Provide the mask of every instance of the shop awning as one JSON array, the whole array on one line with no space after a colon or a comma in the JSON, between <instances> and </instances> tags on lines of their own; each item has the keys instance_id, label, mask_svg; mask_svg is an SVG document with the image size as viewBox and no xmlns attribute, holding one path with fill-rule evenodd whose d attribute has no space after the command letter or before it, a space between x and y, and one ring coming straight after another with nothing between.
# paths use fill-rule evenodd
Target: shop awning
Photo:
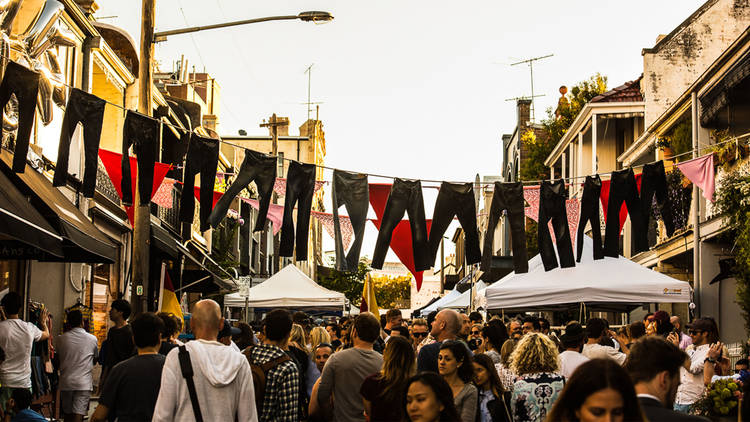
<instances>
[{"instance_id":1,"label":"shop awning","mask_svg":"<svg viewBox=\"0 0 750 422\"><path fill-rule=\"evenodd\" d=\"M0 154L0 167L5 176L11 181L22 194L30 198L30 203L63 238L61 257L49 256L43 260L52 261L102 263L114 263L117 258L117 247L98 229L92 224L80 210L73 205L63 193L53 186L51 182L44 176L27 164L24 173L15 173L11 170L13 157L8 151L2 150Z\"/></svg>"},{"instance_id":2,"label":"shop awning","mask_svg":"<svg viewBox=\"0 0 750 422\"><path fill-rule=\"evenodd\" d=\"M179 255L178 243L176 238L171 235L167 230L152 221L151 224L151 237L153 242L152 245L164 252L173 258L177 259Z\"/></svg>"},{"instance_id":3,"label":"shop awning","mask_svg":"<svg viewBox=\"0 0 750 422\"><path fill-rule=\"evenodd\" d=\"M708 127L713 123L720 111L730 103L734 90L750 76L750 53L745 53L740 59L736 61L726 73L722 80L700 98L701 104L701 125Z\"/></svg>"},{"instance_id":4,"label":"shop awning","mask_svg":"<svg viewBox=\"0 0 750 422\"><path fill-rule=\"evenodd\" d=\"M230 293L237 290L237 286L230 280L223 279L205 265L205 263L209 258L204 252L197 252L203 256L199 259L182 244L177 243L178 250L186 257L180 286L175 286L176 290L187 292L196 292L207 293L221 291L219 292Z\"/></svg>"},{"instance_id":5,"label":"shop awning","mask_svg":"<svg viewBox=\"0 0 750 422\"><path fill-rule=\"evenodd\" d=\"M25 197L4 174L0 172L0 259L42 259L48 256L63 257L62 245L63 239L45 219L42 215L38 213Z\"/></svg>"}]
</instances>

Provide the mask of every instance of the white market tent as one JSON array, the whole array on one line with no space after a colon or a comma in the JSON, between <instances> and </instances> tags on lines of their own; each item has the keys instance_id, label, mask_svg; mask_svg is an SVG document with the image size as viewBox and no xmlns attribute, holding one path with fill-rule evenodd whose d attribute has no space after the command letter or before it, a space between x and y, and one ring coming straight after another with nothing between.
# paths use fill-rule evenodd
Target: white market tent
<instances>
[{"instance_id":1,"label":"white market tent","mask_svg":"<svg viewBox=\"0 0 750 422\"><path fill-rule=\"evenodd\" d=\"M617 258L606 257L601 260L593 260L593 240L585 235L582 262L571 268L558 268L545 272L540 254L529 260L529 272L524 274L511 273L485 289L488 310L509 310L553 309L582 303L588 306L613 309L630 309L643 303L689 303L691 299L691 288L688 282L681 281L647 268L621 256Z\"/></svg>"},{"instance_id":2,"label":"white market tent","mask_svg":"<svg viewBox=\"0 0 750 422\"><path fill-rule=\"evenodd\" d=\"M346 299L344 294L326 289L311 279L295 266L290 264L262 283L249 289L248 307L255 308L327 309L341 311L345 304ZM224 305L228 307L245 307L245 298L236 293L224 295Z\"/></svg>"},{"instance_id":3,"label":"white market tent","mask_svg":"<svg viewBox=\"0 0 750 422\"><path fill-rule=\"evenodd\" d=\"M464 292L456 298L450 301L444 303L438 306L438 309L443 309L447 308L452 309L461 309L468 308L470 303L471 289ZM484 295L485 290L487 286L484 282L480 280L474 286L475 297Z\"/></svg>"},{"instance_id":4,"label":"white market tent","mask_svg":"<svg viewBox=\"0 0 750 422\"><path fill-rule=\"evenodd\" d=\"M460 292L454 288L454 289L449 292L444 296L438 300L434 302L420 311L421 315L424 316L428 315L430 312L435 311L441 309L441 306L454 300L461 296Z\"/></svg>"}]
</instances>

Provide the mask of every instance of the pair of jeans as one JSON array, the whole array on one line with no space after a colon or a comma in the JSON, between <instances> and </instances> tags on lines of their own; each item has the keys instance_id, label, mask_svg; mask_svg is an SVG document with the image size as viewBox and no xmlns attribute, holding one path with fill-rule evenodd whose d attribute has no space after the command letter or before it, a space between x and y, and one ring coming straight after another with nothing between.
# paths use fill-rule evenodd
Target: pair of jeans
<instances>
[{"instance_id":1,"label":"pair of jeans","mask_svg":"<svg viewBox=\"0 0 750 422\"><path fill-rule=\"evenodd\" d=\"M184 159L190 142L190 136L191 132L165 126L163 129L162 139L161 162L168 164L173 164L172 168L168 171L166 177L182 181ZM173 130L177 132L176 135Z\"/></svg>"},{"instance_id":2,"label":"pair of jeans","mask_svg":"<svg viewBox=\"0 0 750 422\"><path fill-rule=\"evenodd\" d=\"M667 183L663 160L655 163L647 164L643 167L641 186L641 205L644 216L644 221L647 225L651 215L653 196L656 196L657 205L668 236L673 236L675 229L674 220L671 206L671 202L667 197Z\"/></svg>"},{"instance_id":3,"label":"pair of jeans","mask_svg":"<svg viewBox=\"0 0 750 422\"><path fill-rule=\"evenodd\" d=\"M514 268L515 273L528 273L528 255L526 245L524 218L524 200L522 183L518 182L507 183L495 182L490 211L487 230L485 235L481 269L486 272L491 269L491 263L494 252L493 247L495 230L504 210L507 211L511 232L511 237Z\"/></svg>"},{"instance_id":4,"label":"pair of jeans","mask_svg":"<svg viewBox=\"0 0 750 422\"><path fill-rule=\"evenodd\" d=\"M554 182L542 181L540 188L538 227L538 245L545 271L549 271L558 267L558 262L548 226L551 219L556 241L557 251L560 261L559 266L563 268L575 267L575 261L567 217L566 202L569 193L563 178Z\"/></svg>"},{"instance_id":5,"label":"pair of jeans","mask_svg":"<svg viewBox=\"0 0 750 422\"><path fill-rule=\"evenodd\" d=\"M584 235L586 224L590 222L591 226L593 243L594 247L593 254L594 260L604 259L604 254L602 242L599 207L602 183L599 175L586 177L581 201L580 214L577 236L577 262L581 262L583 247Z\"/></svg>"},{"instance_id":6,"label":"pair of jeans","mask_svg":"<svg viewBox=\"0 0 750 422\"><path fill-rule=\"evenodd\" d=\"M366 174L354 173L338 170L334 170L332 184L332 193L336 262L336 270L341 271L356 271L358 267L360 252L363 240L369 205L369 191L368 178ZM338 211L341 205L344 205L350 219L355 237L348 253L344 254L344 250Z\"/></svg>"},{"instance_id":7,"label":"pair of jeans","mask_svg":"<svg viewBox=\"0 0 750 422\"><path fill-rule=\"evenodd\" d=\"M632 226L632 234L634 241L634 254L648 249L647 230L637 186L633 170L631 168L613 172L611 176L610 191L608 202L607 217L605 231L604 255L617 258L619 254L620 222L619 214L623 202L625 202Z\"/></svg>"},{"instance_id":8,"label":"pair of jeans","mask_svg":"<svg viewBox=\"0 0 750 422\"><path fill-rule=\"evenodd\" d=\"M121 164L122 176L121 187L123 196L122 201L125 206L133 205L130 162L128 152L131 145L137 158L139 199L141 206L150 204L153 187L154 169L156 163L159 144L161 122L150 117L128 109L124 123L122 148L123 154Z\"/></svg>"},{"instance_id":9,"label":"pair of jeans","mask_svg":"<svg viewBox=\"0 0 750 422\"><path fill-rule=\"evenodd\" d=\"M288 257L294 255L295 229L293 218L294 205L298 203L296 231L297 261L306 261L311 209L315 188L316 166L312 164L304 164L291 160L287 173L284 214L281 232L279 255Z\"/></svg>"},{"instance_id":10,"label":"pair of jeans","mask_svg":"<svg viewBox=\"0 0 750 422\"><path fill-rule=\"evenodd\" d=\"M0 110L4 109L12 94L15 94L18 101L18 129L15 144L13 163L13 172L23 173L25 168L30 136L34 122L37 100L40 74L9 60L0 87ZM0 138L2 138L2 125L0 125Z\"/></svg>"},{"instance_id":11,"label":"pair of jeans","mask_svg":"<svg viewBox=\"0 0 750 422\"><path fill-rule=\"evenodd\" d=\"M218 201L208 220L211 226L216 228L221 221L225 217L233 199L254 180L258 188L259 202L259 214L254 227L255 232L264 230L276 176L276 158L262 153L250 150L245 150L245 156L239 172L233 182ZM216 166L211 176L211 187L216 174ZM201 197L201 213L203 210L203 201ZM187 158L190 159L190 151ZM203 186L203 178L200 182Z\"/></svg>"},{"instance_id":12,"label":"pair of jeans","mask_svg":"<svg viewBox=\"0 0 750 422\"><path fill-rule=\"evenodd\" d=\"M186 163L184 171L184 182L180 205L180 221L189 223L193 221L195 202L194 190L195 182L195 176L200 172L200 230L205 231L209 229L208 219L212 212L213 196L213 191L218 163L220 144L218 140L191 133L186 159Z\"/></svg>"},{"instance_id":13,"label":"pair of jeans","mask_svg":"<svg viewBox=\"0 0 750 422\"><path fill-rule=\"evenodd\" d=\"M467 263L472 264L482 261L477 228L476 208L473 183L454 183L442 182L435 205L432 224L429 236L429 258L434 262L443 235L452 221L454 216L457 216L465 234L465 247Z\"/></svg>"},{"instance_id":14,"label":"pair of jeans","mask_svg":"<svg viewBox=\"0 0 750 422\"><path fill-rule=\"evenodd\" d=\"M72 88L63 119L58 151L58 157L52 186L65 186L67 178L71 138L79 122L84 126L83 138L85 162L82 190L84 197L90 198L94 196L96 184L96 177L98 166L98 153L106 101L81 90Z\"/></svg>"},{"instance_id":15,"label":"pair of jeans","mask_svg":"<svg viewBox=\"0 0 750 422\"><path fill-rule=\"evenodd\" d=\"M371 266L381 270L392 238L393 231L400 222L405 212L408 212L412 240L413 256L416 271L422 271L432 267L427 250L428 235L426 225L424 206L421 183L419 180L408 180L396 178L393 184L387 201L378 235Z\"/></svg>"}]
</instances>

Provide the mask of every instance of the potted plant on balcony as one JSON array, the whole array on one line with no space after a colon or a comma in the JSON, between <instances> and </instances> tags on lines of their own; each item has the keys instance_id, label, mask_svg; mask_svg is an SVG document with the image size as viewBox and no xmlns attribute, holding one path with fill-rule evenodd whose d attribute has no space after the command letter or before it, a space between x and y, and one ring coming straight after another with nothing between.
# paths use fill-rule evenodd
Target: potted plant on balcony
<instances>
[{"instance_id":1,"label":"potted plant on balcony","mask_svg":"<svg viewBox=\"0 0 750 422\"><path fill-rule=\"evenodd\" d=\"M672 148L671 137L659 137L656 142L656 147L662 151L665 159L669 159L675 154Z\"/></svg>"}]
</instances>

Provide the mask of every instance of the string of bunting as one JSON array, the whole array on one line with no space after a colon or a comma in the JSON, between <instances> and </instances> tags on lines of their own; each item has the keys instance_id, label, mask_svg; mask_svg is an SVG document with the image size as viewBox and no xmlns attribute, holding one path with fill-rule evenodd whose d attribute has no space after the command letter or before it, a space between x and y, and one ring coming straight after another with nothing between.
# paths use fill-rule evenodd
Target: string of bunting
<instances>
[{"instance_id":1,"label":"string of bunting","mask_svg":"<svg viewBox=\"0 0 750 422\"><path fill-rule=\"evenodd\" d=\"M697 186L701 188L705 197L709 200L713 201L714 186L715 182L713 153L694 159L675 164L687 178ZM352 218L346 218L318 212L312 212L311 214L322 221L324 226L330 235L332 230L337 242L341 242L346 244L344 249L348 248L353 236L357 238L355 244L361 246L361 229L364 220L354 223ZM171 169L171 164L159 163L154 163L155 167L153 177L153 189L149 198L158 204L167 208L171 208L174 201L172 195L174 185L177 181L173 179L169 179L165 182L163 182L167 173ZM402 261L417 278L417 287L419 288L421 284L421 274L422 268L416 267L424 267L425 262L417 262L417 251L421 248L427 248L429 242L430 250L435 249L433 226L433 230L428 228L430 238L428 243L426 237L427 233L424 234L424 245L409 245L413 248L414 254L407 253L405 248L400 248L397 254ZM274 234L278 233L282 226L285 218L284 209L284 205L268 204L268 193L265 193L266 199L261 193L261 201L255 199L243 198L239 199L248 203L256 209L261 209L268 207L267 215L257 217L264 220L267 219L272 222ZM579 200L576 198L569 199L564 197L558 192L554 195L560 195L562 203L553 207L561 207L551 211L560 214L565 214L566 225L570 233L570 238L574 239L579 223L579 215L580 211ZM529 204L529 207L524 206L524 214L530 218L537 220L541 219L541 204L543 197L538 187L526 186L523 190L523 196L519 199ZM123 180L123 175L115 170L116 166L112 164L118 160L122 161L123 157L121 154L100 150L99 155L107 169L108 174L118 190L118 193L122 198L123 192L120 186L126 186L126 180ZM420 221L411 221L412 216L412 207L418 206L423 207L421 195L417 198L409 195L409 219L409 222L400 220L403 216L405 209L401 211L401 216L397 216L399 225L403 223L414 225L414 227L409 226L406 230L396 231L394 235L394 242L401 242L404 246L408 243L404 241L406 234L411 235L411 230L419 230ZM378 218L374 221L376 226L380 229L382 224L388 220L392 220L395 215L388 214L388 208L391 204L391 195L392 193L390 184L382 187L388 189L388 195L380 195L380 202L376 204L371 200L373 207L377 205L378 213ZM467 234L466 241L473 244L467 246L467 256L469 263L478 263L480 256L478 236L476 236L477 227L463 227ZM436 215L439 207L443 213L452 212L450 220L457 216L462 223L466 223L468 217L465 212L461 210L460 205L452 204L445 205L445 199L441 204L441 197L443 194L442 188L436 206ZM278 194L286 194L289 188L288 184L286 179L279 178L275 178L273 185L269 187ZM252 150L235 144L218 139L212 138L216 141L238 148L245 150L247 155L251 153L256 156L260 155L268 159L272 157L275 164L276 158ZM139 114L139 118L148 119L173 128L183 133L188 132L183 128L175 125L165 120ZM454 199L447 200L455 202L457 197L459 202L464 201L473 203L474 199L473 195L467 195L465 193L455 193ZM565 181L573 181L585 178L588 176L572 176L570 177L560 178L556 179L555 184L565 186ZM360 177L364 176L391 179L399 179L393 176L384 175L369 173L355 173ZM214 191L211 206L215 213L217 203L221 201L222 194ZM712 148L718 145L729 142L735 142L739 143L739 139L746 137L750 133L706 147L704 148ZM550 233L559 235L566 232L564 231L555 230L552 226L553 221L559 226L559 220L551 220L550 223ZM318 164L305 164L302 166L312 166L324 169L339 171L338 169ZM423 179L419 182L430 183L461 183L459 182L447 182L440 180L435 180ZM675 158L699 152L701 149L700 147L690 151L671 157ZM315 180L313 193L320 189L325 182L319 180ZM532 184L542 184L543 190L545 181L544 180L519 182L527 185ZM359 246L357 247L356 251L350 250L345 260L350 262L352 254L359 255ZM337 222L344 233L340 237L335 235L335 225ZM120 105L102 99L100 100L113 106L127 111L128 109ZM197 199L201 200L200 189L196 186L193 191ZM343 259L337 259L337 267L341 265L341 269L347 269ZM660 161L653 162L630 167L636 168L650 165L660 163ZM566 266L563 252L559 251L562 267ZM282 233L282 245L284 242L284 237L291 234L292 242L294 242L294 234L290 233ZM131 170L131 175L130 186L135 186L134 176L135 172ZM222 179L230 174L221 172L217 172L217 177ZM306 242L308 238L301 239L298 232L297 248L299 248L299 242ZM344 199L344 202L338 205L346 204L348 210L351 199ZM611 172L607 173L600 173L599 176L605 176L612 175L620 172ZM378 244L376 247L376 255L378 254L378 250L381 246L381 240L379 235ZM131 156L130 168L135 169L136 164ZM228 211L227 202L223 200L225 207L218 207L224 211ZM606 209L606 199L603 195L600 199ZM476 210L474 210L473 221L472 225L476 225ZM281 157L285 160L294 163L297 161L286 157ZM207 223L202 220L206 217L202 215L201 225L207 227ZM439 229L437 235L442 236L439 230L445 231L447 227L447 223L446 226ZM473 184L475 188L479 186L471 182L462 184L465 185ZM62 84L70 89L78 89L66 84ZM216 224L217 219L212 216L214 228ZM420 241L419 236L415 237L409 236L416 241ZM561 246L559 238L556 242L559 250ZM503 207L513 206L513 204L505 203ZM478 184L485 187L494 186L487 184ZM423 259L429 261L430 257L420 257ZM218 216L218 220L225 217L226 213L222 216ZM516 271L521 270L516 262ZM452 193L450 192L446 194L446 198ZM190 152L188 151L187 157L190 158ZM517 249L514 245L514 255ZM627 208L626 213L632 211ZM554 265L556 268L557 264L555 259ZM397 184L403 181L396 180ZM370 184L370 190L372 191L372 184ZM393 231L396 227L388 229ZM69 101L74 96L70 95ZM315 177L314 171L311 177ZM291 201L293 207L295 201ZM547 262L545 262L545 268L547 268ZM430 253L437 253L431 250ZM282 256L291 256L285 255L282 252ZM99 118L103 119L103 114ZM21 142L17 142L17 147ZM205 160L205 156L200 158ZM495 192L496 197L499 192ZM419 200L420 204L415 203ZM188 162L186 166L191 165ZM493 199L493 208L495 202ZM561 237L567 237L565 234ZM572 246L570 252L572 255ZM386 212L384 216L384 208ZM440 217L444 220L444 216Z\"/></svg>"}]
</instances>

